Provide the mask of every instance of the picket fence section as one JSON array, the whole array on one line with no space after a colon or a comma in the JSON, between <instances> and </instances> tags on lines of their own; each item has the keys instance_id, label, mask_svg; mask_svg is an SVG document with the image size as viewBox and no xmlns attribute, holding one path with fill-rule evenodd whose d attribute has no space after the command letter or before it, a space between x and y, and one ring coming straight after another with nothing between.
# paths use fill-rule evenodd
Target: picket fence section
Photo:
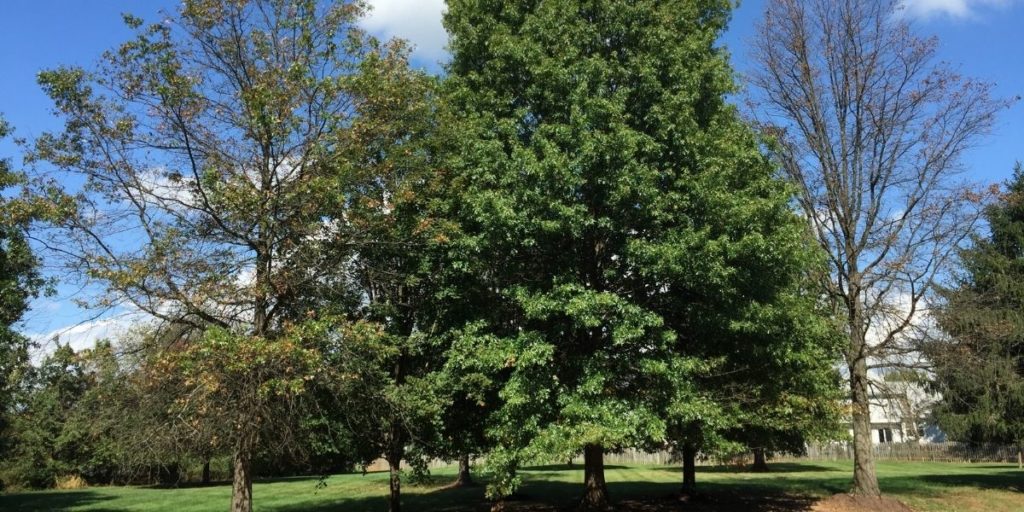
<instances>
[{"instance_id":1,"label":"picket fence section","mask_svg":"<svg viewBox=\"0 0 1024 512\"><path fill-rule=\"evenodd\" d=\"M890 443L873 445L873 453L876 461L917 461L970 463L975 462L1006 463L1016 463L1020 454L1017 447L1006 445L945 442L924 444L914 443ZM777 454L769 460L775 461L840 461L853 459L853 443L836 442L808 445L804 455L795 455ZM667 451L650 453L630 450L621 453L609 454L605 457L606 464L644 464L661 465L678 463L678 457ZM749 462L750 455L730 458L726 460L715 458L708 460L700 460L697 464L731 464ZM573 461L582 463L582 457Z\"/></svg>"},{"instance_id":2,"label":"picket fence section","mask_svg":"<svg viewBox=\"0 0 1024 512\"><path fill-rule=\"evenodd\" d=\"M896 443L876 444L872 447L876 461L915 461L972 463L976 462L991 463L1018 463L1020 453L1017 447L1005 445L975 445L951 442L922 444L914 443ZM809 445L803 455L776 454L768 461L800 462L853 460L853 443L835 442ZM621 452L605 454L605 465L629 464L646 465L675 465L680 463L678 456L669 451L648 452L630 449ZM751 455L745 454L725 459L714 457L702 457L697 460L697 465L731 465L742 466L751 463ZM432 470L452 465L452 461L434 460L427 465ZM387 464L381 459L366 469L373 471L387 470ZM583 456L578 456L569 461L562 462L582 466ZM481 464L483 459L475 459L474 464ZM555 464L561 461L550 461Z\"/></svg>"},{"instance_id":3,"label":"picket fence section","mask_svg":"<svg viewBox=\"0 0 1024 512\"><path fill-rule=\"evenodd\" d=\"M914 461L971 463L976 462L1018 462L1019 449L1015 446L992 444L972 444L949 442L941 443L894 443L874 444L873 449L875 460L888 461ZM809 444L806 455L787 458L794 460L826 461L839 460L849 460L853 458L853 443Z\"/></svg>"}]
</instances>

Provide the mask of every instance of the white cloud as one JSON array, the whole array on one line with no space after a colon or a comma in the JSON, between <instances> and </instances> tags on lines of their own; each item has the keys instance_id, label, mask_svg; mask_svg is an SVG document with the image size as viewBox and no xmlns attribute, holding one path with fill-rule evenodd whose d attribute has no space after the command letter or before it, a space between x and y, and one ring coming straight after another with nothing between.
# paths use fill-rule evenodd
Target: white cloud
<instances>
[{"instance_id":1,"label":"white cloud","mask_svg":"<svg viewBox=\"0 0 1024 512\"><path fill-rule=\"evenodd\" d=\"M408 40L414 45L414 55L419 59L431 62L437 62L445 59L446 55L447 34L441 23L443 13L446 9L444 0L369 0L370 11L361 26L372 33L388 38L396 37Z\"/></svg>"},{"instance_id":2,"label":"white cloud","mask_svg":"<svg viewBox=\"0 0 1024 512\"><path fill-rule=\"evenodd\" d=\"M55 351L58 345L68 344L76 351L92 348L96 342L102 340L117 341L128 329L142 320L138 314L125 314L117 316L89 321L57 329L45 334L27 334L36 344L36 348L31 355L34 362L39 362L47 355Z\"/></svg>"},{"instance_id":3,"label":"white cloud","mask_svg":"<svg viewBox=\"0 0 1024 512\"><path fill-rule=\"evenodd\" d=\"M178 210L184 207L193 207L196 203L192 190L192 180L176 176L172 178L165 168L159 167L144 171L138 175L138 186L132 188L141 192L153 202L172 210Z\"/></svg>"},{"instance_id":4,"label":"white cloud","mask_svg":"<svg viewBox=\"0 0 1024 512\"><path fill-rule=\"evenodd\" d=\"M995 7L1004 7L1009 5L1015 0L904 0L903 5L906 14L912 17L923 18L946 16L957 19L969 19L976 18L982 10Z\"/></svg>"}]
</instances>

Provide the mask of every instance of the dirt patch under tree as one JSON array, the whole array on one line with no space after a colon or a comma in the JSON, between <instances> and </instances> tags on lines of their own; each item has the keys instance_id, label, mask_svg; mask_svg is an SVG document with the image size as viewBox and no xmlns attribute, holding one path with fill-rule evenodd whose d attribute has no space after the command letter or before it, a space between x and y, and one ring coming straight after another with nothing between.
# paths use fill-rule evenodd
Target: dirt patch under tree
<instances>
[{"instance_id":1,"label":"dirt patch under tree","mask_svg":"<svg viewBox=\"0 0 1024 512\"><path fill-rule=\"evenodd\" d=\"M914 512L911 508L899 501L888 497L879 497L857 496L846 494L837 494L829 498L817 502L811 510L815 512Z\"/></svg>"}]
</instances>

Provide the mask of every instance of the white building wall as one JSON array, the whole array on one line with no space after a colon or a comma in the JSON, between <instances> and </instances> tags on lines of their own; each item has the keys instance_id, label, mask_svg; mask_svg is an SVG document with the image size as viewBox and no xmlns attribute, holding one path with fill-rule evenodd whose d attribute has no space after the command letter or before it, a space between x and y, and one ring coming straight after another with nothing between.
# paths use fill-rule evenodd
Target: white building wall
<instances>
[{"instance_id":1,"label":"white building wall","mask_svg":"<svg viewBox=\"0 0 1024 512\"><path fill-rule=\"evenodd\" d=\"M880 382L872 386L876 393L870 402L871 437L873 444L915 442L923 444L946 441L945 436L935 425L926 424L925 420L933 404L938 400L938 396L930 393L918 385L910 383L884 383ZM848 430L852 438L852 428Z\"/></svg>"}]
</instances>

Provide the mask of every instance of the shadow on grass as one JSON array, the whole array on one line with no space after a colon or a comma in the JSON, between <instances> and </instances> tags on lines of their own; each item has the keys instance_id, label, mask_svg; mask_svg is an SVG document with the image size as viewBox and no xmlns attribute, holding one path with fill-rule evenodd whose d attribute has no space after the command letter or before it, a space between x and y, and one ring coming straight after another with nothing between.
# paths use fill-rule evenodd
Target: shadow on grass
<instances>
[{"instance_id":1,"label":"shadow on grass","mask_svg":"<svg viewBox=\"0 0 1024 512\"><path fill-rule=\"evenodd\" d=\"M520 468L520 472L552 471L583 471L585 465L581 464L575 464L571 467L566 464L550 464L548 465L539 465ZM605 470L627 469L634 466L610 465L604 465Z\"/></svg>"},{"instance_id":2,"label":"shadow on grass","mask_svg":"<svg viewBox=\"0 0 1024 512\"><path fill-rule=\"evenodd\" d=\"M772 462L768 464L769 468L768 473L779 472L839 472L844 473L852 471L852 463L850 468L830 466L826 466L806 463L786 462ZM744 473L750 473L753 471L745 470Z\"/></svg>"},{"instance_id":3,"label":"shadow on grass","mask_svg":"<svg viewBox=\"0 0 1024 512\"><path fill-rule=\"evenodd\" d=\"M843 473L852 471L852 465L850 470L843 468L804 463L780 462L769 463L769 470L766 472L758 472L747 469L721 465L709 466L697 466L697 473L709 473L746 474L763 475L775 473L820 472L839 472ZM681 465L669 465L667 466L653 466L651 467L662 471L673 472L681 472Z\"/></svg>"},{"instance_id":4,"label":"shadow on grass","mask_svg":"<svg viewBox=\"0 0 1024 512\"><path fill-rule=\"evenodd\" d=\"M0 510L7 512L24 512L57 511L67 510L73 507L95 506L100 503L114 499L114 497L104 495L88 490L76 490L74 491L55 491L24 493L7 495L0 495ZM119 509L107 509L101 507L89 509L94 512L111 512Z\"/></svg>"},{"instance_id":5,"label":"shadow on grass","mask_svg":"<svg viewBox=\"0 0 1024 512\"><path fill-rule=\"evenodd\" d=\"M621 512L653 512L683 510L690 512L718 511L725 512L800 512L809 510L813 502L811 498L766 492L748 491L739 493L727 486L709 484L698 499L684 503L672 496L677 489L676 484L640 482L617 482L609 484L609 491ZM9 512L65 511L86 506L93 512L123 512L125 508L105 508L98 505L115 497L99 495L91 491L69 491L22 494L0 497L0 509ZM489 510L491 505L484 497L484 487L478 486L465 488L444 488L421 494L408 494L403 497L403 507L407 510L422 512L484 512ZM517 497L509 501L509 510L527 512L557 512L573 510L582 490L581 484L564 482L528 482ZM387 509L386 497L382 496L342 499L331 502L270 506L256 506L269 512L381 512Z\"/></svg>"},{"instance_id":6,"label":"shadow on grass","mask_svg":"<svg viewBox=\"0 0 1024 512\"><path fill-rule=\"evenodd\" d=\"M929 474L912 476L886 477L881 478L880 482L883 492L890 493L927 495L934 495L946 492L952 487L966 487L981 490L998 490L1024 493L1024 471L1008 471L999 473L959 474Z\"/></svg>"},{"instance_id":7,"label":"shadow on grass","mask_svg":"<svg viewBox=\"0 0 1024 512\"><path fill-rule=\"evenodd\" d=\"M165 483L161 484L140 485L139 488L151 490L169 490L194 489L224 487L229 487L233 484L231 480L216 480L205 484L198 482ZM309 481L314 483L321 477L306 475L301 476L263 478L256 478L253 484L267 484Z\"/></svg>"},{"instance_id":8,"label":"shadow on grass","mask_svg":"<svg viewBox=\"0 0 1024 512\"><path fill-rule=\"evenodd\" d=\"M619 512L650 512L673 511L700 512L808 512L816 499L815 495L793 492L787 486L761 484L757 482L709 482L700 484L700 494L694 499L681 501L678 494L680 482L619 481L608 484L610 494ZM556 480L526 479L518 493L506 502L507 510L518 512L555 512L574 511L583 491L582 483ZM484 496L485 487L481 481L481 485L465 488L439 487L428 492L403 494L402 505L404 509L420 512L482 512L490 510L491 503ZM387 509L386 497L381 495L372 497L342 498L330 503L300 503L263 508L275 512L381 512ZM542 470L535 467L533 471L554 471L546 467ZM567 471L580 471L576 468Z\"/></svg>"},{"instance_id":9,"label":"shadow on grass","mask_svg":"<svg viewBox=\"0 0 1024 512\"><path fill-rule=\"evenodd\" d=\"M746 486L739 493L736 485L707 484L698 497L684 501L678 498L678 485L673 483L627 482L609 483L609 491L618 512L663 512L674 511L699 512L805 512L810 510L817 498L810 496L778 493L775 489L763 489ZM583 489L580 483L545 481L530 481L523 486L520 492L506 502L507 510L517 512L563 512L574 511ZM402 502L403 509L421 512L482 512L490 510L491 503L485 500L483 487L439 489L428 493L404 496ZM343 499L331 504L301 504L273 507L273 512L381 512L388 509L385 496L367 498Z\"/></svg>"},{"instance_id":10,"label":"shadow on grass","mask_svg":"<svg viewBox=\"0 0 1024 512\"><path fill-rule=\"evenodd\" d=\"M233 483L229 480L218 480L207 483L193 482L187 482L145 485L138 486L139 488L153 490L165 490L188 489L208 488L217 487L229 486ZM257 483L262 482L257 479Z\"/></svg>"},{"instance_id":11,"label":"shadow on grass","mask_svg":"<svg viewBox=\"0 0 1024 512\"><path fill-rule=\"evenodd\" d=\"M684 502L678 499L680 481L656 482L638 480L609 482L609 491L620 512L652 512L675 511L698 512L805 512L810 510L817 498L850 490L851 480L849 471L815 464L775 463L769 473L746 473L730 468L698 467L698 497ZM941 468L925 474L882 476L880 483L885 493L902 496L934 497L943 495L958 487L982 490L997 489L1024 493L1024 472L1005 466L978 466L978 472L965 474L962 466L957 466L957 473L943 474ZM508 503L511 512L562 512L574 509L583 490L579 466L572 469L557 465L528 468L524 472L534 471L533 476L527 476L518 496ZM450 488L451 475L435 475L425 487L409 485L402 501L406 510L416 512L483 512L490 509L490 503L485 500L483 478L476 487ZM116 497L87 490L0 495L0 510L5 512L62 511L87 507L94 512L109 512L128 510L116 503ZM381 512L387 510L386 485L382 485L377 496L324 498L313 493L285 493L287 504L278 499L256 505L264 512ZM316 478L298 477L285 479L261 480L258 484L303 481L315 482ZM744 474L743 478L711 477L716 473ZM210 510L219 510L228 503L211 503ZM655 470L680 470L672 467L649 467Z\"/></svg>"},{"instance_id":12,"label":"shadow on grass","mask_svg":"<svg viewBox=\"0 0 1024 512\"><path fill-rule=\"evenodd\" d=\"M488 511L490 507L484 496L484 486L478 486L455 488L445 487L419 494L405 493L402 498L403 510L429 512L462 512ZM320 503L300 503L292 505L282 505L260 508L269 512L385 512L388 508L387 497L382 494L378 496L353 498L342 498L332 502Z\"/></svg>"}]
</instances>

